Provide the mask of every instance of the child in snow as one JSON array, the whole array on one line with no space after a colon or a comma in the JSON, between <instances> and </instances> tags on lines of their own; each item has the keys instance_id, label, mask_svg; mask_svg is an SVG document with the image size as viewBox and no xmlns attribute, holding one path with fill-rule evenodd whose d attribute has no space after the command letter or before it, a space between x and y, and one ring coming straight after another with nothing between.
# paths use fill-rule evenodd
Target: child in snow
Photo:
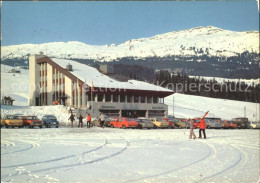
<instances>
[{"instance_id":1,"label":"child in snow","mask_svg":"<svg viewBox=\"0 0 260 183\"><path fill-rule=\"evenodd\" d=\"M196 136L193 130L194 130L195 126L194 128L194 120L190 119L188 119L189 124L190 128L190 133L189 137L191 140L191 138L195 139L196 137Z\"/></svg>"}]
</instances>

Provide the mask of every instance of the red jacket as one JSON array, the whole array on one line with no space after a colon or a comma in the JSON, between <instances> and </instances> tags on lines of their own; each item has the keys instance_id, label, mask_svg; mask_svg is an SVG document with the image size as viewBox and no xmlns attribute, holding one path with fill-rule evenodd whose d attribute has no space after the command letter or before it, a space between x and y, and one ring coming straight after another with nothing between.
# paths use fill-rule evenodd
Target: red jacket
<instances>
[{"instance_id":1,"label":"red jacket","mask_svg":"<svg viewBox=\"0 0 260 183\"><path fill-rule=\"evenodd\" d=\"M87 121L91 121L91 116L89 114L87 117Z\"/></svg>"},{"instance_id":2,"label":"red jacket","mask_svg":"<svg viewBox=\"0 0 260 183\"><path fill-rule=\"evenodd\" d=\"M206 124L204 118L207 116L208 112L205 113L205 114L201 119L199 123L199 128L201 129L205 129L206 128Z\"/></svg>"}]
</instances>

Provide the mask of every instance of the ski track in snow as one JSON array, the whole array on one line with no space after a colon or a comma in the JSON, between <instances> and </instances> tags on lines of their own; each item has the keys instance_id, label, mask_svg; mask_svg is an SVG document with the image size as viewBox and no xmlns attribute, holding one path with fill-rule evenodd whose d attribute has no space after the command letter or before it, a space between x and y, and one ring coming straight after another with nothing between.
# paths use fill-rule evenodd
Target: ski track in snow
<instances>
[{"instance_id":1,"label":"ski track in snow","mask_svg":"<svg viewBox=\"0 0 260 183\"><path fill-rule=\"evenodd\" d=\"M34 173L46 171L52 171L58 169L65 168L69 168L83 165L95 163L106 159L111 158L120 154L124 151L126 150L129 145L129 142L127 142L127 144L119 151L113 154L99 158L89 161L77 163L66 165L53 167L44 169L38 169L40 170L31 171Z\"/></svg>"},{"instance_id":2,"label":"ski track in snow","mask_svg":"<svg viewBox=\"0 0 260 183\"><path fill-rule=\"evenodd\" d=\"M206 160L211 157L215 154L215 152L214 148L213 148L208 145L207 144L208 151L207 155L200 159L195 161L190 164L174 169L170 170L168 170L164 172L157 174L144 177L138 179L134 179L125 181L123 182L134 182L146 179L148 179L156 177L162 176L166 174L169 174L175 171L190 167L191 166L195 164L200 163L202 161ZM178 143L181 144L183 143Z\"/></svg>"},{"instance_id":3,"label":"ski track in snow","mask_svg":"<svg viewBox=\"0 0 260 183\"><path fill-rule=\"evenodd\" d=\"M155 152L162 148L169 148L179 150L185 154L185 152L195 152L193 148L198 149L201 156L174 166L163 166L157 171L149 171L150 167L147 167L148 171L143 174L126 175L122 177L118 177L120 182L179 182L178 176L191 170L194 170L199 171L193 175L190 182L234 182L240 181L239 177L236 181L230 180L235 172L242 173L250 160L248 156L250 151L245 150L249 148L255 151L259 148L259 141L249 141L251 133L258 135L256 130L207 130L208 140L200 139L190 140L186 138L187 134L182 130L175 129L159 130L133 130L107 129L101 132L99 128L93 128L91 133L86 133L88 129L81 129L77 129L62 128L53 130L49 133L43 129L40 134L34 130L28 129L29 133L26 132L27 129L17 129L12 130L4 129L2 139L1 151L4 159L9 157L18 158L34 152L41 152L41 148L50 145L61 147L71 144L76 147L81 147L74 152L70 151L65 155L57 153L55 159L45 155L45 159L38 161L28 159L26 162L19 163L19 158L10 165L8 161L2 162L1 170L5 172L0 176L3 181L18 182L25 180L35 182L43 181L48 182L67 182L56 174L68 174L93 166L110 164L119 158L124 160L123 152L131 156L136 156L139 152L139 148L154 148ZM201 167L203 174L196 174L200 172L197 167ZM93 182L102 180L97 177ZM111 182L110 179L103 181L100 182ZM15 132L16 136L15 138L11 135ZM182 183L190 179L183 179ZM166 156L170 155L163 151ZM132 171L143 171L138 169ZM74 176L73 181L77 181ZM171 160L170 164L175 162ZM239 136L240 132L243 137ZM219 177L226 177L222 179Z\"/></svg>"},{"instance_id":4,"label":"ski track in snow","mask_svg":"<svg viewBox=\"0 0 260 183\"><path fill-rule=\"evenodd\" d=\"M27 151L35 147L39 146L39 144L26 141L22 140L16 140L23 143L29 144L29 147L24 148L19 150L16 150L11 152L1 153L1 156L9 154L18 153L25 151Z\"/></svg>"},{"instance_id":5,"label":"ski track in snow","mask_svg":"<svg viewBox=\"0 0 260 183\"><path fill-rule=\"evenodd\" d=\"M32 171L25 171L25 169L22 170L24 171L20 171L20 169L18 169L16 173L11 175L2 175L2 178L13 177L19 176L22 175L31 175L31 173L35 173L47 171L54 171L58 169L67 168L69 168L64 170L66 171L70 170L70 168L75 167L81 166L83 165L90 164L105 160L119 155L125 151L130 146L130 142L125 139L122 136L121 139L125 141L125 143L124 147L115 153L104 156L103 157L92 160L89 161L85 156L89 153L91 153L99 150L106 147L109 143L108 139L105 139L105 143L103 145L91 150L82 152L78 159L80 162L72 164L65 165L59 166L50 167L42 169L40 169ZM69 156L53 159L45 161L34 162L30 163L16 165L1 167L4 168L24 167L24 166L40 164L45 163L53 163L53 162L62 160L75 157L78 156L78 155L74 154ZM28 149L23 149L25 150L18 151L21 152L26 150ZM113 146L113 144L109 145L112 146Z\"/></svg>"},{"instance_id":6,"label":"ski track in snow","mask_svg":"<svg viewBox=\"0 0 260 183\"><path fill-rule=\"evenodd\" d=\"M221 175L219 174L227 173L227 171L229 171L237 166L242 162L245 163L246 159L246 155L243 152L232 146L232 147L238 155L238 157L239 158L235 159L235 161L231 163L231 165L224 169L223 169L220 171L208 176L204 177L204 178L197 181L195 182L197 183L202 182L206 180L211 179L213 177Z\"/></svg>"},{"instance_id":7,"label":"ski track in snow","mask_svg":"<svg viewBox=\"0 0 260 183\"><path fill-rule=\"evenodd\" d=\"M66 156L58 158L48 160L44 161L33 162L24 164L13 165L11 166L1 167L4 168L9 168L23 166L33 165L45 163L51 163L53 162L62 160L78 156L79 156L81 155L74 154L72 155ZM100 146L91 150L85 151L80 154L82 154L81 156L85 155L85 154L93 152L98 150L104 147L107 143L107 138L105 142L102 146Z\"/></svg>"}]
</instances>

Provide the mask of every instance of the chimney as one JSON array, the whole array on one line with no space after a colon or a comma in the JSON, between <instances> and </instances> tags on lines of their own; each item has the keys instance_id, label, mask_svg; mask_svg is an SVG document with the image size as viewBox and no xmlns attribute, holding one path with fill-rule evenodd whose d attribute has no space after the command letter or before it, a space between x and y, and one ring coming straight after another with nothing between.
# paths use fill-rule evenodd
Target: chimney
<instances>
[{"instance_id":1,"label":"chimney","mask_svg":"<svg viewBox=\"0 0 260 183\"><path fill-rule=\"evenodd\" d=\"M66 67L67 70L69 71L73 71L72 66L71 64L67 64Z\"/></svg>"},{"instance_id":2,"label":"chimney","mask_svg":"<svg viewBox=\"0 0 260 183\"><path fill-rule=\"evenodd\" d=\"M39 52L40 56L43 56L43 52Z\"/></svg>"}]
</instances>

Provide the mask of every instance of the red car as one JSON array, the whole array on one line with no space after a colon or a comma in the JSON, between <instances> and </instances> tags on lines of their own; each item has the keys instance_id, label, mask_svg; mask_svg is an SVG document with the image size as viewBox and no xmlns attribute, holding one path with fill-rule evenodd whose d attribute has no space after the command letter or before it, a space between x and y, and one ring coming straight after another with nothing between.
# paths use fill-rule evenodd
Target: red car
<instances>
[{"instance_id":1,"label":"red car","mask_svg":"<svg viewBox=\"0 0 260 183\"><path fill-rule=\"evenodd\" d=\"M169 126L169 128L173 128L177 125L172 121L171 121L167 118L163 118L164 121L168 122Z\"/></svg>"},{"instance_id":2,"label":"red car","mask_svg":"<svg viewBox=\"0 0 260 183\"><path fill-rule=\"evenodd\" d=\"M237 124L235 124L231 121L225 120L224 119L223 128L227 128L236 129L237 128Z\"/></svg>"},{"instance_id":3,"label":"red car","mask_svg":"<svg viewBox=\"0 0 260 183\"><path fill-rule=\"evenodd\" d=\"M28 126L30 128L35 128L33 127L38 126L40 128L42 128L43 125L41 120L38 120L40 119L36 116L23 116L22 118L23 122L23 126Z\"/></svg>"},{"instance_id":4,"label":"red car","mask_svg":"<svg viewBox=\"0 0 260 183\"><path fill-rule=\"evenodd\" d=\"M115 128L113 127L118 128L124 128L122 129L131 128L138 128L138 124L139 126L138 121L137 123L134 119L126 118L114 118L110 123L110 127Z\"/></svg>"}]
</instances>

